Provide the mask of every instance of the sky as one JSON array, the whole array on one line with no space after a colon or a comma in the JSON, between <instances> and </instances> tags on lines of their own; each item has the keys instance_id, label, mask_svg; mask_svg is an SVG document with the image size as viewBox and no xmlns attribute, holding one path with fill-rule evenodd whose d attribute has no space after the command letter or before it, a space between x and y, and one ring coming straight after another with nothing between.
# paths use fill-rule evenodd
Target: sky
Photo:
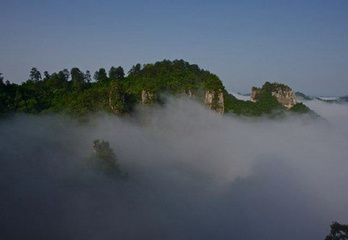
<instances>
[{"instance_id":1,"label":"sky","mask_svg":"<svg viewBox=\"0 0 348 240\"><path fill-rule=\"evenodd\" d=\"M344 0L327 1L320 0L268 1L229 1L183 0L173 1L165 0L121 1L99 0L63 0L59 1L43 0L0 0L1 7L0 22L1 39L0 44L0 71L4 77L12 82L19 83L27 80L31 67L37 67L40 71L57 72L65 68L79 67L82 71L90 70L92 73L102 67L108 69L112 66L122 66L126 72L137 63L146 64L167 59L171 60L182 59L218 75L229 92L249 93L252 86L261 86L265 81L280 82L309 95L341 96L348 94L348 1Z\"/></svg>"}]
</instances>

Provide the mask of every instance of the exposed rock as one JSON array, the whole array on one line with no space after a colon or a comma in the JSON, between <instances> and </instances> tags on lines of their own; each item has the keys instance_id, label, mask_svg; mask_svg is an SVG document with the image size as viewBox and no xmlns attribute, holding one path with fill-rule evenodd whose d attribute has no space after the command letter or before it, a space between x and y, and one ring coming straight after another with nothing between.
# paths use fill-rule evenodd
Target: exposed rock
<instances>
[{"instance_id":1,"label":"exposed rock","mask_svg":"<svg viewBox=\"0 0 348 240\"><path fill-rule=\"evenodd\" d=\"M203 95L204 99L203 100L206 106L222 115L223 113L224 115L224 97L223 92L221 89L217 91L209 90L207 90ZM150 92L143 90L142 89L141 98L141 104L151 104L153 103L157 100L156 95ZM181 93L184 95L186 95L191 98L195 98L196 96L195 90L189 89L191 90L186 90ZM200 91L197 95L198 95L200 99L201 94Z\"/></svg>"},{"instance_id":2,"label":"exposed rock","mask_svg":"<svg viewBox=\"0 0 348 240\"><path fill-rule=\"evenodd\" d=\"M155 94L152 93L148 91L144 90L142 90L141 95L141 103L144 104L150 104L154 102L155 98Z\"/></svg>"},{"instance_id":3,"label":"exposed rock","mask_svg":"<svg viewBox=\"0 0 348 240\"><path fill-rule=\"evenodd\" d=\"M252 102L256 102L261 99L260 98L263 92L267 91L271 91L272 96L275 96L278 101L284 106L289 109L293 107L297 103L295 94L290 87L287 86L282 84L276 83L271 83L267 82L262 86L264 87L260 88L253 87L251 93L251 100Z\"/></svg>"},{"instance_id":4,"label":"exposed rock","mask_svg":"<svg viewBox=\"0 0 348 240\"><path fill-rule=\"evenodd\" d=\"M122 88L119 84L116 84L112 86L109 93L109 106L112 111L115 115L119 115L122 114L125 106L126 104L124 91L123 93Z\"/></svg>"},{"instance_id":5,"label":"exposed rock","mask_svg":"<svg viewBox=\"0 0 348 240\"><path fill-rule=\"evenodd\" d=\"M293 107L297 103L295 93L292 91L287 91L279 90L276 92L272 92L272 95L276 97L278 101L284 105L285 107L289 109Z\"/></svg>"},{"instance_id":6,"label":"exposed rock","mask_svg":"<svg viewBox=\"0 0 348 240\"><path fill-rule=\"evenodd\" d=\"M210 109L214 110L220 114L220 115L224 114L224 98L222 90L220 89L219 91L207 90L205 93L204 102Z\"/></svg>"},{"instance_id":7,"label":"exposed rock","mask_svg":"<svg viewBox=\"0 0 348 240\"><path fill-rule=\"evenodd\" d=\"M185 90L183 93L191 98L194 98L195 96L195 90L189 89L190 90Z\"/></svg>"}]
</instances>

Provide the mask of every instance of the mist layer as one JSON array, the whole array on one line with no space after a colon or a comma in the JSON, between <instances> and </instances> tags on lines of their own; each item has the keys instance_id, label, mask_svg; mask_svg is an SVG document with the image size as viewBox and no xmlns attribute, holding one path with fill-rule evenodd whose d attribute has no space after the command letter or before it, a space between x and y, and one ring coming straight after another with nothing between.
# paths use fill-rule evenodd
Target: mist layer
<instances>
[{"instance_id":1,"label":"mist layer","mask_svg":"<svg viewBox=\"0 0 348 240\"><path fill-rule=\"evenodd\" d=\"M171 99L165 107L139 108L137 115L128 120L105 115L93 117L89 123L81 123L58 116L38 116L19 115L0 122L0 198L1 214L0 239L312 239L324 239L332 221L348 223L348 213L345 209L348 202L348 194L346 190L348 162L347 104L319 105L321 119L314 119L308 116L289 116L285 119L269 120L258 118L239 118L235 116L219 116L200 105L187 99ZM84 168L84 159L91 154L93 140L97 138L107 140L116 154L121 168L129 173L130 179L125 181Z\"/></svg>"}]
</instances>

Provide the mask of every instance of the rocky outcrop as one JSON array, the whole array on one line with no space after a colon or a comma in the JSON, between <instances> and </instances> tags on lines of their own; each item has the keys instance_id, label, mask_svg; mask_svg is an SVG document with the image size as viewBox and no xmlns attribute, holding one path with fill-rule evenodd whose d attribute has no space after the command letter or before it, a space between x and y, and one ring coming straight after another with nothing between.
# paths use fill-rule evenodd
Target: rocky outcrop
<instances>
[{"instance_id":1,"label":"rocky outcrop","mask_svg":"<svg viewBox=\"0 0 348 240\"><path fill-rule=\"evenodd\" d=\"M195 96L195 90L190 89L188 90L183 91L183 95L185 95L189 97L190 98L195 98L196 94Z\"/></svg>"},{"instance_id":2,"label":"rocky outcrop","mask_svg":"<svg viewBox=\"0 0 348 240\"><path fill-rule=\"evenodd\" d=\"M222 115L223 114L225 109L224 104L224 95L222 90L215 91L211 90L207 90L204 92L202 97L202 92L198 92L198 93L194 90L186 90L182 92L182 94L187 96L190 98L194 98L198 97L200 100L201 95L206 106ZM142 89L141 96L141 104L145 105L154 103L157 99L156 95L150 92L143 90ZM196 96L197 93L198 96Z\"/></svg>"},{"instance_id":3,"label":"rocky outcrop","mask_svg":"<svg viewBox=\"0 0 348 240\"><path fill-rule=\"evenodd\" d=\"M261 90L260 88L253 87L251 91L250 97L250 101L255 103L256 102L259 100L260 100Z\"/></svg>"},{"instance_id":4,"label":"rocky outcrop","mask_svg":"<svg viewBox=\"0 0 348 240\"><path fill-rule=\"evenodd\" d=\"M112 112L116 115L120 115L124 112L126 103L125 99L125 95L121 85L117 84L114 84L111 88L109 94L109 106Z\"/></svg>"},{"instance_id":5,"label":"rocky outcrop","mask_svg":"<svg viewBox=\"0 0 348 240\"><path fill-rule=\"evenodd\" d=\"M276 92L272 92L272 95L276 97L279 102L287 108L289 109L293 107L297 103L295 93L292 91L285 91L280 89Z\"/></svg>"},{"instance_id":6,"label":"rocky outcrop","mask_svg":"<svg viewBox=\"0 0 348 240\"><path fill-rule=\"evenodd\" d=\"M155 100L155 94L152 93L148 91L144 90L142 90L141 95L141 103L144 104L150 104L154 102Z\"/></svg>"},{"instance_id":7,"label":"rocky outcrop","mask_svg":"<svg viewBox=\"0 0 348 240\"><path fill-rule=\"evenodd\" d=\"M251 96L251 100L252 102L256 102L261 99L259 98L261 97L263 92L270 91L273 97L274 95L278 101L279 102L284 106L289 109L293 107L297 103L295 94L290 87L287 86L283 84L277 83L270 83L266 82L263 86L262 88L257 88L253 87L252 89Z\"/></svg>"},{"instance_id":8,"label":"rocky outcrop","mask_svg":"<svg viewBox=\"0 0 348 240\"><path fill-rule=\"evenodd\" d=\"M224 114L224 96L222 90L216 91L210 90L206 90L208 91L205 91L204 101L205 105L209 107L210 109L214 110L220 114L220 115Z\"/></svg>"}]
</instances>

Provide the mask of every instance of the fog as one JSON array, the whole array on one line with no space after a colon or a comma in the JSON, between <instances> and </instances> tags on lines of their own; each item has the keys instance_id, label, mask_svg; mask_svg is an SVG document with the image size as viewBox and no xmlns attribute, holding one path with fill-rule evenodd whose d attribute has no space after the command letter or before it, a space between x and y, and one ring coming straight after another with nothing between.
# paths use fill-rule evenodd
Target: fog
<instances>
[{"instance_id":1,"label":"fog","mask_svg":"<svg viewBox=\"0 0 348 240\"><path fill-rule=\"evenodd\" d=\"M38 116L18 115L0 122L0 204L1 208L0 239L230 239L324 239L332 221L348 223L348 194L346 185L348 181L348 134L347 130L348 104L329 104L318 101L311 103L321 117L316 119L310 116L289 116L282 119L246 118L230 115L220 116L193 101L185 99L170 99L164 107L138 107L136 116L121 118L102 114L94 115L88 123L82 123L57 115ZM129 173L130 178L125 180L105 175L83 167L85 158L91 155L93 140L97 138L109 141L117 157L121 168Z\"/></svg>"}]
</instances>

